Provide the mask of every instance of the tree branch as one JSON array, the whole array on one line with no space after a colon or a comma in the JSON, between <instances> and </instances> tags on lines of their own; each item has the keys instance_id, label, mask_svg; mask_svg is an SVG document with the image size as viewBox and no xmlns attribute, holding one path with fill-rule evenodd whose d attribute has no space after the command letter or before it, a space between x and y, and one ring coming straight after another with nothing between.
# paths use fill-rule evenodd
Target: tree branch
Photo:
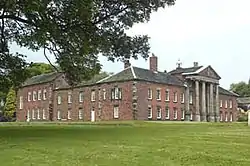
<instances>
[{"instance_id":1,"label":"tree branch","mask_svg":"<svg viewBox=\"0 0 250 166\"><path fill-rule=\"evenodd\" d=\"M52 67L58 72L59 72L59 71L52 63L46 54L46 47L44 45L44 55L47 60Z\"/></svg>"},{"instance_id":2,"label":"tree branch","mask_svg":"<svg viewBox=\"0 0 250 166\"><path fill-rule=\"evenodd\" d=\"M14 15L2 15L1 14L0 19L10 19L14 20L27 24L37 27L37 26L34 22L27 20L24 19L16 16Z\"/></svg>"}]
</instances>

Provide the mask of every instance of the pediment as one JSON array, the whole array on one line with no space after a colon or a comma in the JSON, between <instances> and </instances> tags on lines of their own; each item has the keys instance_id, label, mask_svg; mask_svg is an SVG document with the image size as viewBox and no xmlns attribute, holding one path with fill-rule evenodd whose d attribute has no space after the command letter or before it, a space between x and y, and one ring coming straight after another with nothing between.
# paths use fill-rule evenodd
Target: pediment
<instances>
[{"instance_id":1,"label":"pediment","mask_svg":"<svg viewBox=\"0 0 250 166\"><path fill-rule=\"evenodd\" d=\"M209 66L205 68L198 73L198 75L204 76L207 77L213 78L218 80L221 79L221 78L211 66Z\"/></svg>"}]
</instances>

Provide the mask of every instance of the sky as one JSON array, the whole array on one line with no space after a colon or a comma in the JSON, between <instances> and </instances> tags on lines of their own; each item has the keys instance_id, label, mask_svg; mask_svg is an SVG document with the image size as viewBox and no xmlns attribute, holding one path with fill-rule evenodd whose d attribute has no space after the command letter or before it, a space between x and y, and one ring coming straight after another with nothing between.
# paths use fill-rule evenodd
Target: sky
<instances>
[{"instance_id":1,"label":"sky","mask_svg":"<svg viewBox=\"0 0 250 166\"><path fill-rule=\"evenodd\" d=\"M132 35L147 34L150 38L151 53L154 53L158 58L158 67L159 71L170 70L175 69L178 58L182 63L182 67L191 67L195 61L204 66L211 65L214 70L221 76L220 85L228 90L231 83L236 83L240 81L247 81L250 77L250 72L248 72L248 65L250 61L250 12L249 8L250 4L250 0L219 0L176 0L176 5L159 10L156 12L152 13L150 21L146 23L135 25L127 34ZM19 48L14 45L11 49L27 55L27 60L35 62L47 62L42 52L33 52L23 48ZM105 57L99 57L100 60L103 65L103 70L109 72L118 72L122 70L124 66L121 62L109 63ZM149 69L149 62L141 58L138 60L131 60L131 65ZM50 57L53 62L54 59L52 54Z\"/></svg>"}]
</instances>

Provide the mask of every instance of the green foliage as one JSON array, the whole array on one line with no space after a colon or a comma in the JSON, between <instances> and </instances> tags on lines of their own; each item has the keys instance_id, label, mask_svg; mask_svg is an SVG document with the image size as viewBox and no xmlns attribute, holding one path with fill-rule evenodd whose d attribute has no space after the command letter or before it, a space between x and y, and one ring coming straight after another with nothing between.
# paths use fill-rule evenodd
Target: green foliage
<instances>
[{"instance_id":1,"label":"green foliage","mask_svg":"<svg viewBox=\"0 0 250 166\"><path fill-rule=\"evenodd\" d=\"M151 13L168 5L173 5L176 0L116 0L112 1L102 0L48 0L44 1L38 0L28 0L24 1L16 0L1 0L0 5L0 34L3 40L0 44L2 51L9 49L6 45L10 42L15 42L19 45L34 50L44 50L44 56L48 59L46 52L48 51L54 55L61 69L66 73L69 83L73 85L83 79L88 80L101 70L101 65L98 59L99 54L105 56L112 61L132 58L136 59L140 57L147 59L149 54L148 36L128 36L125 31L130 28L136 23L141 23L149 21Z\"/></svg>"},{"instance_id":2,"label":"green foliage","mask_svg":"<svg viewBox=\"0 0 250 166\"><path fill-rule=\"evenodd\" d=\"M8 93L6 98L6 102L4 108L4 114L8 119L12 119L14 115L14 113L16 109L16 93L13 87L11 87Z\"/></svg>"},{"instance_id":3,"label":"green foliage","mask_svg":"<svg viewBox=\"0 0 250 166\"><path fill-rule=\"evenodd\" d=\"M248 115L244 114L241 114L238 118L238 122L247 122L248 120Z\"/></svg>"},{"instance_id":4,"label":"green foliage","mask_svg":"<svg viewBox=\"0 0 250 166\"><path fill-rule=\"evenodd\" d=\"M249 97L250 95L250 84L248 84L245 82L242 81L238 83L234 83L230 85L230 90L238 94L242 97Z\"/></svg>"},{"instance_id":5,"label":"green foliage","mask_svg":"<svg viewBox=\"0 0 250 166\"><path fill-rule=\"evenodd\" d=\"M26 69L29 77L31 77L43 74L50 73L54 71L54 69L50 64L42 63L31 63Z\"/></svg>"}]
</instances>

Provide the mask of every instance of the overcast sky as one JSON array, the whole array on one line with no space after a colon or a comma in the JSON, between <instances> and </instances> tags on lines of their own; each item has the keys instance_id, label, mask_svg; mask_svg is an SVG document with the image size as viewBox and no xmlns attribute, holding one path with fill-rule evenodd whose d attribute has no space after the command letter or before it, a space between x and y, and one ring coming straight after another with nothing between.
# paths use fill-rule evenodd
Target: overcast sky
<instances>
[{"instance_id":1,"label":"overcast sky","mask_svg":"<svg viewBox=\"0 0 250 166\"><path fill-rule=\"evenodd\" d=\"M152 14L150 22L143 24L136 25L130 30L129 34L147 34L151 37L150 41L151 47L151 51L159 58L159 70L161 71L165 70L169 71L176 68L177 59L180 59L182 63L182 67L191 67L196 60L201 65L211 65L222 78L220 81L221 86L228 89L231 82L248 81L250 74L250 66L248 66L250 58L250 9L250 0L177 0L175 6L161 10ZM25 49L20 49L14 46L12 48L27 55L28 55L28 61L39 62L46 62L42 52L34 53ZM107 62L106 58L100 57L104 71L113 72L117 72L123 69L123 64L117 63ZM148 62L142 59L136 61L132 60L132 65L145 68L148 68Z\"/></svg>"}]
</instances>

